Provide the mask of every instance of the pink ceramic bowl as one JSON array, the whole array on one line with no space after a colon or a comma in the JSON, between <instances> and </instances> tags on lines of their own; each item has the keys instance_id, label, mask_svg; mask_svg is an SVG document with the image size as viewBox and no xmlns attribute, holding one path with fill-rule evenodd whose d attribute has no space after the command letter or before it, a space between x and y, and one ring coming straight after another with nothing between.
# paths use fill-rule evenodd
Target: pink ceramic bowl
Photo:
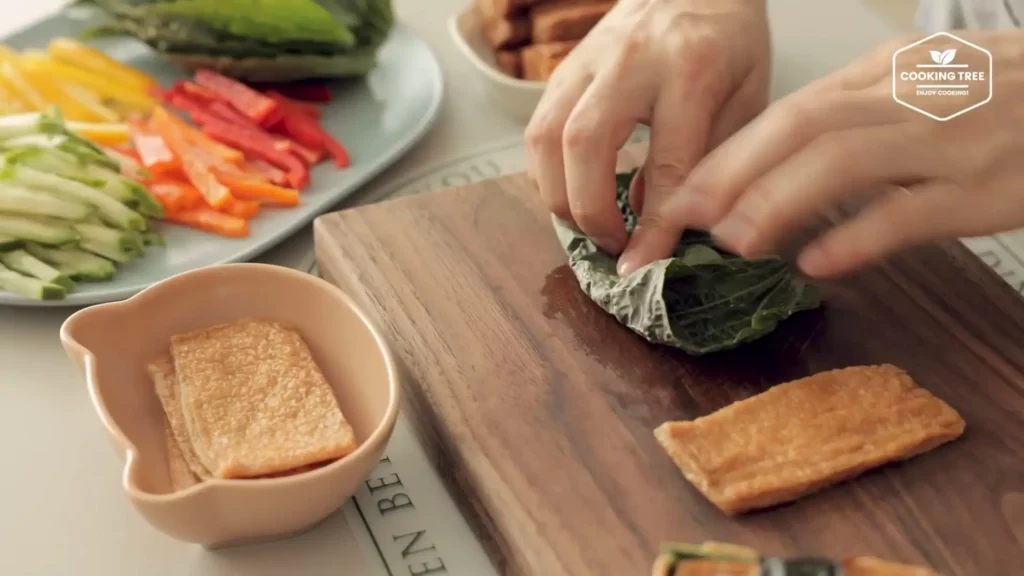
<instances>
[{"instance_id":1,"label":"pink ceramic bowl","mask_svg":"<svg viewBox=\"0 0 1024 576\"><path fill-rule=\"evenodd\" d=\"M98 305L74 313L61 328L61 340L67 354L83 373L96 411L115 449L124 459L123 487L134 506L150 524L174 538L211 547L283 537L307 529L337 510L353 493L378 462L394 428L399 410L400 384L390 349L366 314L346 294L319 278L283 267L259 264L233 264L194 270L167 279L122 302ZM168 347L172 335L247 317L271 318L291 323L300 331L331 386L345 416L354 429L359 448L346 457L310 472L278 478L235 480L212 479L175 493L170 488L163 432L164 414L144 365Z\"/></svg>"}]
</instances>

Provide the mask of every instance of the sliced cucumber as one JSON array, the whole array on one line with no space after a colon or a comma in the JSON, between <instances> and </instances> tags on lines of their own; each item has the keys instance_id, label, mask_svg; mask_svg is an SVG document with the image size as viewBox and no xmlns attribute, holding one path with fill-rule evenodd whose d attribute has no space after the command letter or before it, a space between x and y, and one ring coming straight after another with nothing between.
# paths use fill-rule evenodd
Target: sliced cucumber
<instances>
[{"instance_id":1,"label":"sliced cucumber","mask_svg":"<svg viewBox=\"0 0 1024 576\"><path fill-rule=\"evenodd\" d=\"M8 250L20 248L24 245L24 242L20 239L12 236L0 235L0 250Z\"/></svg>"},{"instance_id":2,"label":"sliced cucumber","mask_svg":"<svg viewBox=\"0 0 1024 576\"><path fill-rule=\"evenodd\" d=\"M81 235L80 247L85 250L120 263L128 262L138 255L141 248L141 237L137 237L136 234L92 224L82 223L76 223L73 228Z\"/></svg>"},{"instance_id":3,"label":"sliced cucumber","mask_svg":"<svg viewBox=\"0 0 1024 576\"><path fill-rule=\"evenodd\" d=\"M76 242L80 237L80 233L64 222L59 221L0 214L0 235L52 246L60 246Z\"/></svg>"},{"instance_id":4,"label":"sliced cucumber","mask_svg":"<svg viewBox=\"0 0 1024 576\"><path fill-rule=\"evenodd\" d=\"M84 220L97 210L92 206L64 199L45 191L37 190L15 185L0 183L0 212L15 214L37 216L45 216L69 220Z\"/></svg>"},{"instance_id":5,"label":"sliced cucumber","mask_svg":"<svg viewBox=\"0 0 1024 576\"><path fill-rule=\"evenodd\" d=\"M143 231L147 226L145 218L110 196L87 185L21 165L16 165L11 168L11 177L14 182L30 187L45 189L71 198L89 203L98 209L98 215L106 222L123 229Z\"/></svg>"},{"instance_id":6,"label":"sliced cucumber","mask_svg":"<svg viewBox=\"0 0 1024 576\"><path fill-rule=\"evenodd\" d=\"M46 282L58 285L70 290L74 287L74 283L70 278L48 264L33 256L24 250L19 249L4 253L0 253L0 263L15 271L38 279Z\"/></svg>"},{"instance_id":7,"label":"sliced cucumber","mask_svg":"<svg viewBox=\"0 0 1024 576\"><path fill-rule=\"evenodd\" d=\"M16 294L35 300L56 300L63 299L68 291L62 286L46 282L20 274L0 264L0 287Z\"/></svg>"},{"instance_id":8,"label":"sliced cucumber","mask_svg":"<svg viewBox=\"0 0 1024 576\"><path fill-rule=\"evenodd\" d=\"M48 263L73 280L99 281L108 280L116 274L116 266L111 261L91 253L75 248L65 248L55 249L31 243L27 243L25 249L28 253Z\"/></svg>"},{"instance_id":9,"label":"sliced cucumber","mask_svg":"<svg viewBox=\"0 0 1024 576\"><path fill-rule=\"evenodd\" d=\"M14 138L36 134L42 132L40 125L43 115L37 112L0 116L0 140L8 140Z\"/></svg>"}]
</instances>

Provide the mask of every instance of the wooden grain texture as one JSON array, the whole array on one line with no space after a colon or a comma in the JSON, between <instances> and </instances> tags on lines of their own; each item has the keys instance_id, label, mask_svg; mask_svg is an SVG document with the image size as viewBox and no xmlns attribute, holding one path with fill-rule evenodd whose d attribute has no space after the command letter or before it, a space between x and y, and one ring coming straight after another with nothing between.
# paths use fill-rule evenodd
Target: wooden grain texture
<instances>
[{"instance_id":1,"label":"wooden grain texture","mask_svg":"<svg viewBox=\"0 0 1024 576\"><path fill-rule=\"evenodd\" d=\"M315 225L320 274L349 291L376 316L407 374L407 413L504 574L552 575L647 575L660 542L718 540L753 546L769 554L866 555L932 566L947 576L1010 575L1024 567L1024 307L1017 295L958 243L914 250L869 271L826 288L826 307L791 318L770 336L732 352L699 358L646 343L600 310L579 289L552 230L548 216L523 175L324 215ZM797 502L736 518L725 517L688 484L653 438L652 430L664 421L692 419L782 382L830 368L886 362L898 365L961 413L968 425L961 439L905 463L887 466Z\"/></svg>"}]
</instances>

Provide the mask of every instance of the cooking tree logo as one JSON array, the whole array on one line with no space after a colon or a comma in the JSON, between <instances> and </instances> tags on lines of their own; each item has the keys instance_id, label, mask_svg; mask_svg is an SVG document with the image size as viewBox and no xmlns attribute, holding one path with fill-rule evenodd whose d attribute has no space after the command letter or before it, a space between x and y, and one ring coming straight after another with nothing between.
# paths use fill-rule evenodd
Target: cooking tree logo
<instances>
[{"instance_id":1,"label":"cooking tree logo","mask_svg":"<svg viewBox=\"0 0 1024 576\"><path fill-rule=\"evenodd\" d=\"M981 47L946 32L939 32L896 51L893 56L893 98L900 104L939 121L946 121L987 103L992 98L992 54Z\"/></svg>"}]
</instances>

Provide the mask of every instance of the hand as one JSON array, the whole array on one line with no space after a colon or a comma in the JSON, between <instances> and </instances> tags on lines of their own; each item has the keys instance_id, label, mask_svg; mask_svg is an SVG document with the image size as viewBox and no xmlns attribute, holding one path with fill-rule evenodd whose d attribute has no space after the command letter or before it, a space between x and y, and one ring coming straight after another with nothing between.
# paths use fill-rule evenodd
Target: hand
<instances>
[{"instance_id":1,"label":"hand","mask_svg":"<svg viewBox=\"0 0 1024 576\"><path fill-rule=\"evenodd\" d=\"M828 208L886 186L895 191L873 201L855 217L835 227L802 249L798 257L799 268L812 277L834 277L857 270L901 249L939 239L989 234L1024 226L1024 103L1019 96L1024 88L1024 32L964 33L961 37L991 51L993 59L993 98L986 104L947 121L937 121L893 101L893 53L913 40L887 45L846 68L779 101L703 160L664 212L675 229L689 227L709 229L723 246L745 257L763 256Z\"/></svg>"},{"instance_id":2,"label":"hand","mask_svg":"<svg viewBox=\"0 0 1024 576\"><path fill-rule=\"evenodd\" d=\"M651 125L651 141L646 162L630 191L631 206L641 215L623 259L653 260L670 254L679 238L679 230L669 226L661 212L668 197L680 187L690 171L709 150L756 116L768 102L770 50L764 0L620 0L557 68L526 130L529 172L551 211L594 239L606 251L618 255L628 243L624 223L615 202L615 156L639 122Z\"/></svg>"}]
</instances>

